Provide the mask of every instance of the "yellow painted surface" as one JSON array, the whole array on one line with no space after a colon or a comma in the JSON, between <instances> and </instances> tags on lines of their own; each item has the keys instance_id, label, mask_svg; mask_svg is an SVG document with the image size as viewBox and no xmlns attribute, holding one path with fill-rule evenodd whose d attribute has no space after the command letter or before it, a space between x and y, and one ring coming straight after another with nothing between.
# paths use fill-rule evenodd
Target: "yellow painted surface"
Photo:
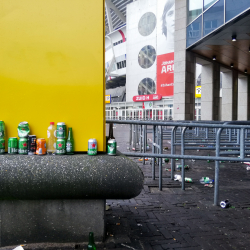
<instances>
[{"instance_id":1,"label":"yellow painted surface","mask_svg":"<svg viewBox=\"0 0 250 250\"><path fill-rule=\"evenodd\" d=\"M2 0L0 4L0 90L1 98L0 119L5 121L7 133L7 137L17 137L17 127L20 121L26 121L30 123L31 134L35 134L39 138L46 138L48 125L51 121L58 122L65 122L68 127L73 127L76 151L87 151L88 138L96 138L98 143L98 151L105 151L105 117L104 112L105 102L104 97L105 93L104 76L104 0L20 0Z\"/></svg>"},{"instance_id":2,"label":"yellow painted surface","mask_svg":"<svg viewBox=\"0 0 250 250\"><path fill-rule=\"evenodd\" d=\"M201 86L196 86L195 94L195 98L201 98Z\"/></svg>"},{"instance_id":3,"label":"yellow painted surface","mask_svg":"<svg viewBox=\"0 0 250 250\"><path fill-rule=\"evenodd\" d=\"M111 95L105 95L105 102L106 104L110 104L111 102Z\"/></svg>"}]
</instances>

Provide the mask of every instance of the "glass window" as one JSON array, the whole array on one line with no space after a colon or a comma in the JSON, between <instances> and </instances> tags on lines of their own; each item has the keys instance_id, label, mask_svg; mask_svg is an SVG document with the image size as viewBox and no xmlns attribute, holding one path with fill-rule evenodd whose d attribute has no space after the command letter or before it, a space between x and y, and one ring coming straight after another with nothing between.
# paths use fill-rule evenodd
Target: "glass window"
<instances>
[{"instance_id":1,"label":"glass window","mask_svg":"<svg viewBox=\"0 0 250 250\"><path fill-rule=\"evenodd\" d=\"M156 86L154 81L150 78L145 78L139 83L138 88L138 95L142 95L155 94L156 90Z\"/></svg>"},{"instance_id":2,"label":"glass window","mask_svg":"<svg viewBox=\"0 0 250 250\"><path fill-rule=\"evenodd\" d=\"M188 47L200 39L201 39L202 29L202 18L201 16L198 18L192 23L187 27L187 47Z\"/></svg>"},{"instance_id":3,"label":"glass window","mask_svg":"<svg viewBox=\"0 0 250 250\"><path fill-rule=\"evenodd\" d=\"M204 0L204 11L217 1L218 0Z\"/></svg>"},{"instance_id":4,"label":"glass window","mask_svg":"<svg viewBox=\"0 0 250 250\"><path fill-rule=\"evenodd\" d=\"M188 18L187 22L188 24L190 23L197 17L202 13L203 5L203 0L188 0L187 7L188 5L188 11L187 18Z\"/></svg>"},{"instance_id":5,"label":"glass window","mask_svg":"<svg viewBox=\"0 0 250 250\"><path fill-rule=\"evenodd\" d=\"M145 69L146 69L152 66L154 63L156 59L156 51L154 47L150 45L146 45L148 46L143 47L139 53L138 58L138 62L141 67Z\"/></svg>"},{"instance_id":6,"label":"glass window","mask_svg":"<svg viewBox=\"0 0 250 250\"><path fill-rule=\"evenodd\" d=\"M228 21L239 14L244 11L250 7L250 1L248 0L236 0L238 1L232 0L227 0L226 3L226 22Z\"/></svg>"},{"instance_id":7,"label":"glass window","mask_svg":"<svg viewBox=\"0 0 250 250\"><path fill-rule=\"evenodd\" d=\"M147 36L151 34L154 30L156 26L156 17L154 13L150 12L148 12L143 15L140 20L138 26L139 33L143 36Z\"/></svg>"},{"instance_id":8,"label":"glass window","mask_svg":"<svg viewBox=\"0 0 250 250\"><path fill-rule=\"evenodd\" d=\"M209 9L205 12L204 11L203 18L204 25L203 28L203 34L204 36L210 33L217 28L224 24L224 0L220 0Z\"/></svg>"}]
</instances>

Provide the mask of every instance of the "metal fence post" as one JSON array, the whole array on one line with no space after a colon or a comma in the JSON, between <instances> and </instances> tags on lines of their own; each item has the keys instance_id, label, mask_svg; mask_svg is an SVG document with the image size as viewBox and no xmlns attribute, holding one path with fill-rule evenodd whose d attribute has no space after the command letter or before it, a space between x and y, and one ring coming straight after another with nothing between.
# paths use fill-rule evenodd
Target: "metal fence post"
<instances>
[{"instance_id":1,"label":"metal fence post","mask_svg":"<svg viewBox=\"0 0 250 250\"><path fill-rule=\"evenodd\" d=\"M143 125L143 153L147 152L146 151L146 148L145 143L146 145L145 140L145 134L146 130L145 129L145 125ZM143 165L145 165L145 157L143 157Z\"/></svg>"},{"instance_id":2,"label":"metal fence post","mask_svg":"<svg viewBox=\"0 0 250 250\"><path fill-rule=\"evenodd\" d=\"M188 127L184 127L182 131L181 138L181 155L185 155L185 132L187 128ZM181 160L182 164L182 190L185 190L185 166L184 168L185 163L185 159L183 159Z\"/></svg>"},{"instance_id":3,"label":"metal fence post","mask_svg":"<svg viewBox=\"0 0 250 250\"><path fill-rule=\"evenodd\" d=\"M155 139L156 126L154 124L153 126L153 131L152 138L153 142L152 143L152 153L155 154L155 145L154 147ZM152 179L155 180L155 157L152 157Z\"/></svg>"},{"instance_id":4,"label":"metal fence post","mask_svg":"<svg viewBox=\"0 0 250 250\"><path fill-rule=\"evenodd\" d=\"M140 153L142 153L142 125L140 125Z\"/></svg>"},{"instance_id":5,"label":"metal fence post","mask_svg":"<svg viewBox=\"0 0 250 250\"><path fill-rule=\"evenodd\" d=\"M215 183L214 194L214 205L218 205L219 193L219 161L217 160L215 160L215 181L214 185ZM220 136L223 129L224 128L219 128L216 135L216 157L219 157L220 155Z\"/></svg>"},{"instance_id":6,"label":"metal fence post","mask_svg":"<svg viewBox=\"0 0 250 250\"><path fill-rule=\"evenodd\" d=\"M243 128L241 128L240 133L240 158L243 159L244 159L245 155L245 129Z\"/></svg>"},{"instance_id":7,"label":"metal fence post","mask_svg":"<svg viewBox=\"0 0 250 250\"><path fill-rule=\"evenodd\" d=\"M129 138L129 146L132 146L132 124L130 124Z\"/></svg>"},{"instance_id":8,"label":"metal fence post","mask_svg":"<svg viewBox=\"0 0 250 250\"><path fill-rule=\"evenodd\" d=\"M162 158L159 158L159 190L162 191ZM159 145L158 143L159 147L159 153L162 154L162 126L159 126Z\"/></svg>"},{"instance_id":9,"label":"metal fence post","mask_svg":"<svg viewBox=\"0 0 250 250\"><path fill-rule=\"evenodd\" d=\"M175 153L175 143L176 135L176 131L178 127L176 126L172 129L171 134L171 155L174 155ZM174 172L175 168L174 164L174 160L172 157L171 162L171 179L174 180Z\"/></svg>"},{"instance_id":10,"label":"metal fence post","mask_svg":"<svg viewBox=\"0 0 250 250\"><path fill-rule=\"evenodd\" d=\"M133 140L133 144L132 149L133 147L136 152L136 141L135 130L135 126L136 126L134 123L133 127L133 131L132 138L133 136L132 142Z\"/></svg>"}]
</instances>

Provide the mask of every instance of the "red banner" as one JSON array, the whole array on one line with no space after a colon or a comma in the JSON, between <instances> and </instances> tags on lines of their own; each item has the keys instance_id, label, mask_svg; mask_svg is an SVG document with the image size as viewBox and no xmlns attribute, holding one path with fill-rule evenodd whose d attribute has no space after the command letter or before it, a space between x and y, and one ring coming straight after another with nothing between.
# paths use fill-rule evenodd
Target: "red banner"
<instances>
[{"instance_id":1,"label":"red banner","mask_svg":"<svg viewBox=\"0 0 250 250\"><path fill-rule=\"evenodd\" d=\"M144 95L134 96L133 99L134 102L151 101L155 101L160 100L162 99L162 95L156 94L152 94L150 95Z\"/></svg>"},{"instance_id":2,"label":"red banner","mask_svg":"<svg viewBox=\"0 0 250 250\"><path fill-rule=\"evenodd\" d=\"M157 94L159 94L163 96L173 96L174 94L174 52L170 53L157 56Z\"/></svg>"}]
</instances>

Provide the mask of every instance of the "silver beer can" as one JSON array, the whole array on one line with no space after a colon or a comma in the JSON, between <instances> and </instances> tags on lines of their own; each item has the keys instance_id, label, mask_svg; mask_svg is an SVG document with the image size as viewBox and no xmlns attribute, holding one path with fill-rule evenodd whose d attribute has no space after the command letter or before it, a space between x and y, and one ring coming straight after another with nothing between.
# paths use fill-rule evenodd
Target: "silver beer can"
<instances>
[{"instance_id":1,"label":"silver beer can","mask_svg":"<svg viewBox=\"0 0 250 250\"><path fill-rule=\"evenodd\" d=\"M95 139L89 139L88 142L88 155L92 156L93 155L97 155L97 140Z\"/></svg>"}]
</instances>

